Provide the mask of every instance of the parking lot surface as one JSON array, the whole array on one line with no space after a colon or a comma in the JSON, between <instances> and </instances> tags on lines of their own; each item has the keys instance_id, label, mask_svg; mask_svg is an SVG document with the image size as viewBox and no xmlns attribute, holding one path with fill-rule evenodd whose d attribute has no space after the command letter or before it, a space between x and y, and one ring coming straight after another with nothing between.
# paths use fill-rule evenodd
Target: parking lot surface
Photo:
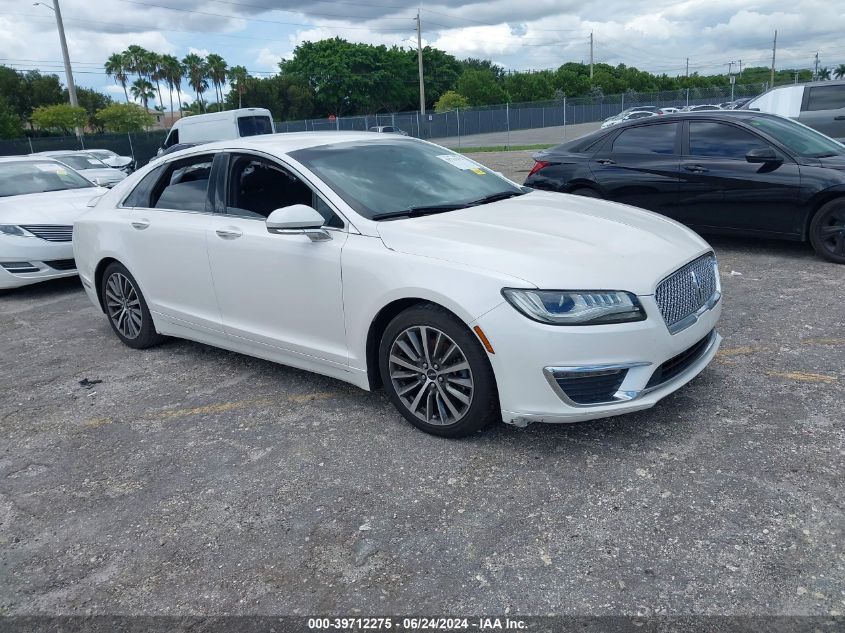
<instances>
[{"instance_id":1,"label":"parking lot surface","mask_svg":"<svg viewBox=\"0 0 845 633\"><path fill-rule=\"evenodd\" d=\"M468 440L443 440L420 433L401 418L381 391L370 394L335 380L177 339L145 352L123 347L74 279L26 288L0 296L0 437L0 614L388 614L575 613L840 614L845 612L845 307L845 268L818 260L807 245L713 237L724 287L723 348L703 375L651 410L595 422L519 429L499 424ZM527 156L477 156L522 182Z\"/></svg>"}]
</instances>

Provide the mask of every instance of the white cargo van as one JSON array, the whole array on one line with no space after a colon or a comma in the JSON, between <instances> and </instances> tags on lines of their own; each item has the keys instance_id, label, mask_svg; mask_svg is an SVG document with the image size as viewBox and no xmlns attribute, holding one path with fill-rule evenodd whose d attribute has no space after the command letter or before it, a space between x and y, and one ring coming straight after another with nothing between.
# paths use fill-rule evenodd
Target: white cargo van
<instances>
[{"instance_id":1,"label":"white cargo van","mask_svg":"<svg viewBox=\"0 0 845 633\"><path fill-rule=\"evenodd\" d=\"M170 130L162 146L159 151L159 155L175 145L182 144L192 144L233 139L262 134L271 134L275 132L274 125L270 111L262 108L243 108L232 110L186 117L176 121Z\"/></svg>"}]
</instances>

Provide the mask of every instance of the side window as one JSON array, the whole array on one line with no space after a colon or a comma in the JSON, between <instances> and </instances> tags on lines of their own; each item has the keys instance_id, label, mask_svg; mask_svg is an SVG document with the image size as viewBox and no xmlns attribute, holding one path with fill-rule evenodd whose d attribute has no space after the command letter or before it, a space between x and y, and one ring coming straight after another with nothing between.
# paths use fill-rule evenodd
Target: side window
<instances>
[{"instance_id":1,"label":"side window","mask_svg":"<svg viewBox=\"0 0 845 633\"><path fill-rule=\"evenodd\" d=\"M171 129L171 130L164 143L162 147L166 149L171 147L179 142L179 129Z\"/></svg>"},{"instance_id":2,"label":"side window","mask_svg":"<svg viewBox=\"0 0 845 633\"><path fill-rule=\"evenodd\" d=\"M122 207L150 207L150 195L164 168L163 166L159 166L151 171L145 176L140 181L122 203Z\"/></svg>"},{"instance_id":3,"label":"side window","mask_svg":"<svg viewBox=\"0 0 845 633\"><path fill-rule=\"evenodd\" d=\"M747 153L752 149L770 147L767 143L752 133L731 125L716 122L696 121L691 121L689 125L689 155L695 156L744 160Z\"/></svg>"},{"instance_id":4,"label":"side window","mask_svg":"<svg viewBox=\"0 0 845 633\"><path fill-rule=\"evenodd\" d=\"M230 170L226 213L248 218L265 219L276 209L296 204L304 204L316 209L326 220L325 225L337 228L343 228L343 222L334 212L310 187L288 171L273 162L258 158L246 156L234 156Z\"/></svg>"},{"instance_id":5,"label":"side window","mask_svg":"<svg viewBox=\"0 0 845 633\"><path fill-rule=\"evenodd\" d=\"M845 84L825 86L817 86L806 88L809 93L806 106L805 111L814 111L840 109L845 108Z\"/></svg>"},{"instance_id":6,"label":"side window","mask_svg":"<svg viewBox=\"0 0 845 633\"><path fill-rule=\"evenodd\" d=\"M271 120L265 116L244 116L237 119L240 137L245 137L272 133L272 129Z\"/></svg>"},{"instance_id":7,"label":"side window","mask_svg":"<svg viewBox=\"0 0 845 633\"><path fill-rule=\"evenodd\" d=\"M176 161L167 165L163 176L154 188L150 197L150 207L200 212L205 212L208 197L207 193L213 159L213 155L200 155Z\"/></svg>"},{"instance_id":8,"label":"side window","mask_svg":"<svg viewBox=\"0 0 845 633\"><path fill-rule=\"evenodd\" d=\"M664 123L662 124L648 125L627 129L621 132L613 142L612 151L616 153L651 154L671 155L675 153L675 140L679 123Z\"/></svg>"}]
</instances>

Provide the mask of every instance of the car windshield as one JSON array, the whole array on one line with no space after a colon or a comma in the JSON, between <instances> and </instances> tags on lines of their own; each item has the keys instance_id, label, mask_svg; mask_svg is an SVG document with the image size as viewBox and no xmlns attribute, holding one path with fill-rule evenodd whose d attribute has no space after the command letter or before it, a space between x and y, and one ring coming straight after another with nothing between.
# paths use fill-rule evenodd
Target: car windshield
<instances>
[{"instance_id":1,"label":"car windshield","mask_svg":"<svg viewBox=\"0 0 845 633\"><path fill-rule=\"evenodd\" d=\"M117 156L117 154L109 150L89 150L88 153L100 159L111 158Z\"/></svg>"},{"instance_id":2,"label":"car windshield","mask_svg":"<svg viewBox=\"0 0 845 633\"><path fill-rule=\"evenodd\" d=\"M92 155L80 154L69 154L65 155L59 155L55 156L55 159L77 170L95 169L108 168L108 166Z\"/></svg>"},{"instance_id":3,"label":"car windshield","mask_svg":"<svg viewBox=\"0 0 845 633\"><path fill-rule=\"evenodd\" d=\"M63 190L93 187L92 183L64 165L50 161L38 162L22 161L20 162L6 162L0 163L0 197L4 197Z\"/></svg>"},{"instance_id":4,"label":"car windshield","mask_svg":"<svg viewBox=\"0 0 845 633\"><path fill-rule=\"evenodd\" d=\"M481 165L463 156L437 146L400 137L393 139L345 142L292 151L291 156L316 174L359 214L368 219L377 219L411 210L447 211L473 204L523 194L524 190L502 178Z\"/></svg>"},{"instance_id":5,"label":"car windshield","mask_svg":"<svg viewBox=\"0 0 845 633\"><path fill-rule=\"evenodd\" d=\"M797 155L804 157L819 158L840 155L845 155L845 145L838 142L802 124L785 118L775 117L760 117L750 120L750 125L768 134Z\"/></svg>"}]
</instances>

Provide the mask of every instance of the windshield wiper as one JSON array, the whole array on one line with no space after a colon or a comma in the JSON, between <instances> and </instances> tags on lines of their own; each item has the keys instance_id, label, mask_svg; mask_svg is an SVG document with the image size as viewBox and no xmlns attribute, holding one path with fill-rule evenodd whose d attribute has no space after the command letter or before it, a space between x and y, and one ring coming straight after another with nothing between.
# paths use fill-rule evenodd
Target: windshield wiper
<instances>
[{"instance_id":1,"label":"windshield wiper","mask_svg":"<svg viewBox=\"0 0 845 633\"><path fill-rule=\"evenodd\" d=\"M475 206L494 202L507 199L525 194L525 191L504 191L502 192L494 193L466 204L466 206Z\"/></svg>"},{"instance_id":2,"label":"windshield wiper","mask_svg":"<svg viewBox=\"0 0 845 633\"><path fill-rule=\"evenodd\" d=\"M429 206L420 206L410 207L404 210L381 213L373 215L371 220L378 220L403 217L418 217L433 214L446 212L464 208L469 205L463 203L461 204L433 205Z\"/></svg>"}]
</instances>

